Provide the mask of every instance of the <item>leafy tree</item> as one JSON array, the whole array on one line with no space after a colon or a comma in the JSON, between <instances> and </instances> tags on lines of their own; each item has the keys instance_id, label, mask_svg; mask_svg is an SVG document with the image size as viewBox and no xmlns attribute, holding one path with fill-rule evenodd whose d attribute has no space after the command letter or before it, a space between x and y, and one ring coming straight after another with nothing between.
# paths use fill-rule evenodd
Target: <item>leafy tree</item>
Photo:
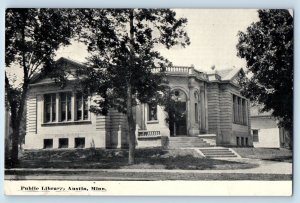
<instances>
[{"instance_id":1,"label":"leafy tree","mask_svg":"<svg viewBox=\"0 0 300 203\"><path fill-rule=\"evenodd\" d=\"M88 69L83 70L88 76L84 83L90 90L90 92L95 92L102 97L96 101L97 105L92 107L91 110L99 113L106 114L110 107L126 114L128 123L129 158L128 160L129 164L133 164L136 138L135 135L135 123L133 115L133 107L139 102L145 103L150 101L159 102L163 97L165 90L165 81L163 73L166 67L172 64L162 57L159 52L155 50L157 45L164 45L167 49L179 44L183 46L189 44L189 39L183 28L188 21L184 18L176 18L176 12L167 9L88 9L81 12L82 23L85 30L80 37L88 46L88 50L91 55L88 59Z\"/></svg>"},{"instance_id":2,"label":"leafy tree","mask_svg":"<svg viewBox=\"0 0 300 203\"><path fill-rule=\"evenodd\" d=\"M23 76L18 76L18 80L22 81L20 86L16 88L13 84L14 82L5 73L5 85L7 100L11 114L12 136L12 142L11 165L15 167L18 162L18 149L21 120L24 110L26 96L30 82L37 73L51 72L55 52L60 46L70 44L70 38L73 36L76 16L75 10L59 9L20 9L10 8L6 10L5 45L5 55L6 73L11 68L17 67L22 69Z\"/></svg>"},{"instance_id":3,"label":"leafy tree","mask_svg":"<svg viewBox=\"0 0 300 203\"><path fill-rule=\"evenodd\" d=\"M253 23L248 27L246 32L239 32L239 41L237 45L238 55L242 58L246 59L247 67L251 77L243 83L243 94L247 96L251 100L263 105L263 111L272 111L272 115L279 120L279 125L292 132L293 124L293 18L288 10L278 10L272 9L270 10L258 10L259 20L258 22Z\"/></svg>"}]
</instances>

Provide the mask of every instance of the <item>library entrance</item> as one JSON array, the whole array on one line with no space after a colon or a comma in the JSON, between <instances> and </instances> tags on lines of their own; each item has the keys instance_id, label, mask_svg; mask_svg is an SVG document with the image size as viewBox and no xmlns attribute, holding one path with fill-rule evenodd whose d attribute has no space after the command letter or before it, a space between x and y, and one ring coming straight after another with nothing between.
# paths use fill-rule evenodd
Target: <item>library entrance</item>
<instances>
[{"instance_id":1,"label":"library entrance","mask_svg":"<svg viewBox=\"0 0 300 203\"><path fill-rule=\"evenodd\" d=\"M169 114L169 122L170 136L186 136L187 134L187 97L185 93L181 90L173 90L172 93L172 99L170 103Z\"/></svg>"}]
</instances>

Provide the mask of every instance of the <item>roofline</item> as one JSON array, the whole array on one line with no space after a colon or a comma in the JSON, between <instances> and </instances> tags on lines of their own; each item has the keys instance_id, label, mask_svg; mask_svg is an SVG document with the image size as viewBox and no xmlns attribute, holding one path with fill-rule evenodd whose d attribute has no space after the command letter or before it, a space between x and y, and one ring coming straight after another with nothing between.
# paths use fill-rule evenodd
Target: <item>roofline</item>
<instances>
[{"instance_id":1,"label":"roofline","mask_svg":"<svg viewBox=\"0 0 300 203\"><path fill-rule=\"evenodd\" d=\"M83 67L87 67L83 64L75 61L74 60L63 57L60 57L58 60L54 61L54 64L56 64L60 62L61 61L66 61L76 66ZM39 73L33 77L32 78L30 84L31 85L38 81L40 79L41 73Z\"/></svg>"},{"instance_id":2,"label":"roofline","mask_svg":"<svg viewBox=\"0 0 300 203\"><path fill-rule=\"evenodd\" d=\"M80 66L86 67L87 66L79 62L74 61L74 60L63 57L60 57L59 59L54 62L57 63L60 61L64 60L69 62L75 65Z\"/></svg>"},{"instance_id":3,"label":"roofline","mask_svg":"<svg viewBox=\"0 0 300 203\"><path fill-rule=\"evenodd\" d=\"M245 73L243 69L244 68L239 68L237 72L236 70L236 73L230 78L233 79L239 72L243 71L242 72L245 76Z\"/></svg>"}]
</instances>

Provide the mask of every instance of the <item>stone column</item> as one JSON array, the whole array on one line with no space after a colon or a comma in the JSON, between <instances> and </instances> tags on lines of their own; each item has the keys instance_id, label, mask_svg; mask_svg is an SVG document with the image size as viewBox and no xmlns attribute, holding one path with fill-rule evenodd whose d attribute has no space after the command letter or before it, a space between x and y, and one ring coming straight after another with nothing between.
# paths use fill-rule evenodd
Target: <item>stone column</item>
<instances>
[{"instance_id":1,"label":"stone column","mask_svg":"<svg viewBox=\"0 0 300 203\"><path fill-rule=\"evenodd\" d=\"M204 95L205 99L204 97L205 107L205 133L208 133L208 102L207 89L207 85L205 82L204 87Z\"/></svg>"},{"instance_id":2,"label":"stone column","mask_svg":"<svg viewBox=\"0 0 300 203\"><path fill-rule=\"evenodd\" d=\"M197 83L194 77L189 77L189 85L188 83L189 91L188 100L189 108L187 109L188 115L188 135L191 136L195 136L199 134L199 125L196 124L195 117L195 105L194 107L195 100L194 96L195 88L197 85Z\"/></svg>"},{"instance_id":3,"label":"stone column","mask_svg":"<svg viewBox=\"0 0 300 203\"><path fill-rule=\"evenodd\" d=\"M206 126L207 128L206 122L207 118L206 117L206 110L205 91L203 87L201 87L200 92L200 96L201 112L201 131L204 132L206 131Z\"/></svg>"}]
</instances>

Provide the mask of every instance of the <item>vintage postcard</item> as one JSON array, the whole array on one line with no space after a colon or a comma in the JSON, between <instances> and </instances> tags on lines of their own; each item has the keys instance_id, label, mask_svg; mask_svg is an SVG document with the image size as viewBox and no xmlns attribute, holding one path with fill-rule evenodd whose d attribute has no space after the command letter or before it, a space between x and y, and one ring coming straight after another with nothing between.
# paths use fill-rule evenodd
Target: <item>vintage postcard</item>
<instances>
[{"instance_id":1,"label":"vintage postcard","mask_svg":"<svg viewBox=\"0 0 300 203\"><path fill-rule=\"evenodd\" d=\"M293 11L284 9L94 9L6 8L5 20L5 195L111 195L216 196L292 196L293 134Z\"/></svg>"}]
</instances>

